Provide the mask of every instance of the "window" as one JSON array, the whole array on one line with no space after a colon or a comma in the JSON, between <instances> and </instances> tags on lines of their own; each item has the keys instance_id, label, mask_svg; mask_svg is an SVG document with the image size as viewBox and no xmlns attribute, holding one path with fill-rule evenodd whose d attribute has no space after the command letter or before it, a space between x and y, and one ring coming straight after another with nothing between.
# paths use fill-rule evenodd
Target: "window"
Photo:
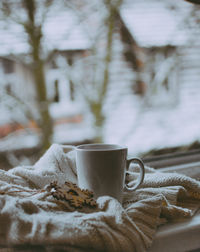
<instances>
[{"instance_id":1,"label":"window","mask_svg":"<svg viewBox=\"0 0 200 252\"><path fill-rule=\"evenodd\" d=\"M54 102L59 102L59 81L56 79L54 82L55 95L54 96Z\"/></svg>"},{"instance_id":2,"label":"window","mask_svg":"<svg viewBox=\"0 0 200 252\"><path fill-rule=\"evenodd\" d=\"M37 88L30 73L25 74L17 67L19 78L26 82L19 87L15 86L15 90L33 90L33 103L30 107L38 108L37 118L45 114L42 109L49 106L49 99L64 107L59 108L59 116L64 116L63 110L67 115L81 114L84 122L72 127L59 138L65 143L76 143L100 141L126 145L129 149L130 155L139 155L152 163L151 155L155 156L154 161L162 162L166 159L174 160L176 164L184 152L190 153L197 158L200 145L200 69L200 7L183 0L179 1L167 0L143 0L139 1L123 0L121 5L117 7L117 13L114 20L105 1L83 1L84 4L76 4L80 1L72 1L73 8L62 6L60 2L54 1L47 8L52 8L44 21L38 20L37 27L42 26L41 52L38 56L41 63L45 59L54 59L48 66L44 66L46 76L38 78L42 83L46 80L41 96L37 94ZM33 44L29 44L29 40L25 41L28 35L23 33L23 29L15 29L16 34L2 28L0 30L0 34L7 34L1 42L0 56L4 54L13 55L20 60L16 61L31 68L35 65L31 53ZM6 76L15 70L11 60L3 59L3 70ZM54 132L51 136L45 137L60 142L55 136L62 135ZM7 82L14 88L15 79L7 78ZM49 116L53 118L56 114L49 107ZM175 159L171 155L175 153L177 155ZM41 104L36 103L42 98ZM25 50L24 44L30 51ZM20 122L23 118L17 118ZM47 7L43 6L41 11ZM46 120L50 122L55 120Z\"/></svg>"},{"instance_id":3,"label":"window","mask_svg":"<svg viewBox=\"0 0 200 252\"><path fill-rule=\"evenodd\" d=\"M2 61L2 63L4 71L5 74L9 74L14 72L14 62L8 59L4 58Z\"/></svg>"}]
</instances>

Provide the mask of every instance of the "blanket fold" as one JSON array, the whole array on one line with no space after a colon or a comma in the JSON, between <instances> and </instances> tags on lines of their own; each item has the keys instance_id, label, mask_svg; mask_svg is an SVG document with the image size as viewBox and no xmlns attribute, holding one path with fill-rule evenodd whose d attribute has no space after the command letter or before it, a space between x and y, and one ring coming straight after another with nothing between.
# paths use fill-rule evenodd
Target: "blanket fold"
<instances>
[{"instance_id":1,"label":"blanket fold","mask_svg":"<svg viewBox=\"0 0 200 252\"><path fill-rule=\"evenodd\" d=\"M115 199L108 196L99 197L97 200L98 208L94 211L84 209L81 211L74 210L67 202L56 200L44 188L52 182L56 180L60 183L67 181L77 183L75 159L74 151L70 150L66 150L65 146L53 144L35 165L31 166L22 166L16 167L8 171L0 171L0 247L15 247L23 245L45 246L47 251L60 251L63 249L67 251L131 251L144 252L151 246L153 238L158 226L168 221L184 218L192 216L199 207L200 191L200 182L186 176L175 173L163 173L152 168L145 167L145 178L143 184L134 192L124 192L122 205ZM133 184L139 172L137 168L132 166L130 169L135 172L129 178L129 185Z\"/></svg>"}]
</instances>

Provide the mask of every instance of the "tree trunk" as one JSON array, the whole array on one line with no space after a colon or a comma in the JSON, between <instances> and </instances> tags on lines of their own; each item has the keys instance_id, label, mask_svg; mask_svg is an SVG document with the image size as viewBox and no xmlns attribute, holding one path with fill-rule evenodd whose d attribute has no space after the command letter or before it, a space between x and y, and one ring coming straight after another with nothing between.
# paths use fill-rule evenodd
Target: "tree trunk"
<instances>
[{"instance_id":1,"label":"tree trunk","mask_svg":"<svg viewBox=\"0 0 200 252\"><path fill-rule=\"evenodd\" d=\"M105 118L102 111L105 98L106 95L109 82L109 77L110 65L112 58L113 51L112 45L113 47L113 36L114 30L118 16L119 14L118 15L119 8L122 3L122 0L118 0L113 4L113 0L106 0L105 3L106 7L108 10L108 16L105 22L107 24L106 45L106 52L104 60L105 67L104 69L102 87L100 92L98 101L91 104L91 109L95 118L94 125L95 123L96 132L96 136L95 141L102 142L103 142L103 127L105 122Z\"/></svg>"},{"instance_id":2,"label":"tree trunk","mask_svg":"<svg viewBox=\"0 0 200 252\"><path fill-rule=\"evenodd\" d=\"M51 138L53 131L53 127L51 118L49 112L48 108L49 104L46 95L46 85L44 71L44 63L41 61L37 62L35 62L35 65L33 71L35 82L38 101L37 99L40 116L39 126L41 130L42 134L41 142L42 148L42 152L43 152L50 146L51 142Z\"/></svg>"},{"instance_id":3,"label":"tree trunk","mask_svg":"<svg viewBox=\"0 0 200 252\"><path fill-rule=\"evenodd\" d=\"M33 73L35 84L37 95L38 109L40 116L39 126L40 126L42 133L41 143L42 147L42 153L50 146L53 127L48 108L48 102L46 94L46 86L44 70L44 61L42 60L41 47L42 32L41 25L36 24L35 17L37 9L37 5L35 0L23 0L23 4L28 16L28 21L23 25L28 35L29 41L31 48L31 53L33 68Z\"/></svg>"}]
</instances>

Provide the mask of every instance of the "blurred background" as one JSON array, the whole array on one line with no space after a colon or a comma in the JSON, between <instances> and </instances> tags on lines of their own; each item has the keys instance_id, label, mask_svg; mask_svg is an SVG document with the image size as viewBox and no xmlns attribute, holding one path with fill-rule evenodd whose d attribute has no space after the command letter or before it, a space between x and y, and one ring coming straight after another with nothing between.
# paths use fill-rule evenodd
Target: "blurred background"
<instances>
[{"instance_id":1,"label":"blurred background","mask_svg":"<svg viewBox=\"0 0 200 252\"><path fill-rule=\"evenodd\" d=\"M200 130L200 6L181 0L167 0L163 1L155 0L92 0L0 0L0 169L7 169L19 165L29 165L35 162L52 143L71 144L93 143L98 142L115 143L128 146L130 155L135 155L143 157L179 151L199 150Z\"/></svg>"}]
</instances>

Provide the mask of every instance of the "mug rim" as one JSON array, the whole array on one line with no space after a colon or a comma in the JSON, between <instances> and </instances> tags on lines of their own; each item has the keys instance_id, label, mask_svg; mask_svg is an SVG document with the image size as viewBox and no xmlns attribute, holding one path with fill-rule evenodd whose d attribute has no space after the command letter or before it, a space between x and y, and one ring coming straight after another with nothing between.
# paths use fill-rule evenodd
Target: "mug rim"
<instances>
[{"instance_id":1,"label":"mug rim","mask_svg":"<svg viewBox=\"0 0 200 252\"><path fill-rule=\"evenodd\" d=\"M118 144L113 144L99 143L96 143L92 144L83 144L76 146L76 150L81 151L113 151L122 150L126 150L127 148L126 146L122 146Z\"/></svg>"}]
</instances>

